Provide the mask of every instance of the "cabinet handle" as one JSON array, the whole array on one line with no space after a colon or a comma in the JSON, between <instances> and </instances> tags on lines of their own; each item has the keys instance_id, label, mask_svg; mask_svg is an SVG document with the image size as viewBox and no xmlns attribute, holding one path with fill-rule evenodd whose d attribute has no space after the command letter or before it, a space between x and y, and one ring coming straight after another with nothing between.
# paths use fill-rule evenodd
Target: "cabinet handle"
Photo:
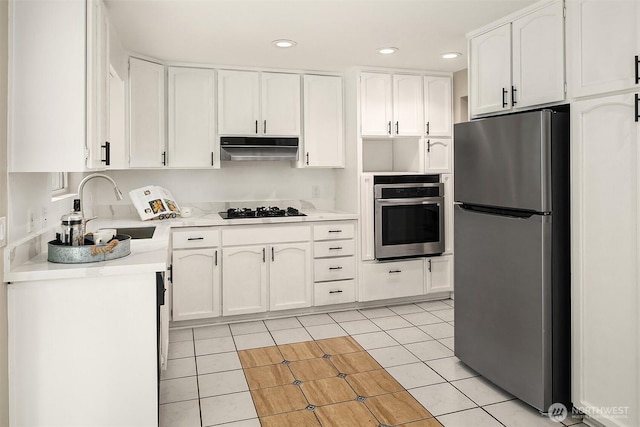
<instances>
[{"instance_id":1,"label":"cabinet handle","mask_svg":"<svg viewBox=\"0 0 640 427\"><path fill-rule=\"evenodd\" d=\"M166 151L163 151L162 156L162 165L165 166L166 166Z\"/></svg>"},{"instance_id":2,"label":"cabinet handle","mask_svg":"<svg viewBox=\"0 0 640 427\"><path fill-rule=\"evenodd\" d=\"M430 259L428 262L428 271L431 272L432 270L432 262Z\"/></svg>"},{"instance_id":3,"label":"cabinet handle","mask_svg":"<svg viewBox=\"0 0 640 427\"><path fill-rule=\"evenodd\" d=\"M427 153L430 153L430 140L428 140L427 143Z\"/></svg>"},{"instance_id":4,"label":"cabinet handle","mask_svg":"<svg viewBox=\"0 0 640 427\"><path fill-rule=\"evenodd\" d=\"M342 266L338 266L336 267L329 267L329 270L340 270L344 268Z\"/></svg>"},{"instance_id":5,"label":"cabinet handle","mask_svg":"<svg viewBox=\"0 0 640 427\"><path fill-rule=\"evenodd\" d=\"M390 269L389 274L400 273L403 271L399 270L391 270Z\"/></svg>"},{"instance_id":6,"label":"cabinet handle","mask_svg":"<svg viewBox=\"0 0 640 427\"><path fill-rule=\"evenodd\" d=\"M391 121L389 121L388 124L388 135L391 135L392 132L391 127Z\"/></svg>"},{"instance_id":7,"label":"cabinet handle","mask_svg":"<svg viewBox=\"0 0 640 427\"><path fill-rule=\"evenodd\" d=\"M343 231L340 229L336 229L338 230L330 230L327 232L332 233L340 233Z\"/></svg>"},{"instance_id":8,"label":"cabinet handle","mask_svg":"<svg viewBox=\"0 0 640 427\"><path fill-rule=\"evenodd\" d=\"M430 133L430 122L427 122L426 125L426 135L429 135Z\"/></svg>"},{"instance_id":9,"label":"cabinet handle","mask_svg":"<svg viewBox=\"0 0 640 427\"><path fill-rule=\"evenodd\" d=\"M309 165L309 152L307 152L306 155L306 165Z\"/></svg>"},{"instance_id":10,"label":"cabinet handle","mask_svg":"<svg viewBox=\"0 0 640 427\"><path fill-rule=\"evenodd\" d=\"M211 166L214 166L214 152L211 152Z\"/></svg>"},{"instance_id":11,"label":"cabinet handle","mask_svg":"<svg viewBox=\"0 0 640 427\"><path fill-rule=\"evenodd\" d=\"M266 257L265 248L262 248L262 255L263 263L267 262L266 261Z\"/></svg>"},{"instance_id":12,"label":"cabinet handle","mask_svg":"<svg viewBox=\"0 0 640 427\"><path fill-rule=\"evenodd\" d=\"M200 240L204 240L204 237L190 237L186 240L191 241Z\"/></svg>"},{"instance_id":13,"label":"cabinet handle","mask_svg":"<svg viewBox=\"0 0 640 427\"><path fill-rule=\"evenodd\" d=\"M506 88L502 88L502 108L506 108L508 104L506 98L507 92Z\"/></svg>"},{"instance_id":14,"label":"cabinet handle","mask_svg":"<svg viewBox=\"0 0 640 427\"><path fill-rule=\"evenodd\" d=\"M105 144L101 146L101 147L105 149L105 158L103 161L101 158L101 162L105 163L106 167L110 165L110 143L109 141L105 141Z\"/></svg>"},{"instance_id":15,"label":"cabinet handle","mask_svg":"<svg viewBox=\"0 0 640 427\"><path fill-rule=\"evenodd\" d=\"M216 249L214 257L214 265L217 266L218 264L218 252Z\"/></svg>"},{"instance_id":16,"label":"cabinet handle","mask_svg":"<svg viewBox=\"0 0 640 427\"><path fill-rule=\"evenodd\" d=\"M635 82L636 84L640 83L640 72L639 68L640 64L640 60L638 55L636 55L635 58Z\"/></svg>"},{"instance_id":17,"label":"cabinet handle","mask_svg":"<svg viewBox=\"0 0 640 427\"><path fill-rule=\"evenodd\" d=\"M397 120L395 125L396 131L396 135L399 135L399 123Z\"/></svg>"},{"instance_id":18,"label":"cabinet handle","mask_svg":"<svg viewBox=\"0 0 640 427\"><path fill-rule=\"evenodd\" d=\"M263 133L266 134L266 128L267 130L266 125L267 121L265 120L264 119L263 126Z\"/></svg>"},{"instance_id":19,"label":"cabinet handle","mask_svg":"<svg viewBox=\"0 0 640 427\"><path fill-rule=\"evenodd\" d=\"M639 116L639 103L640 101L639 96L636 92L635 97L635 122L638 122L640 117Z\"/></svg>"},{"instance_id":20,"label":"cabinet handle","mask_svg":"<svg viewBox=\"0 0 640 427\"><path fill-rule=\"evenodd\" d=\"M340 293L344 292L341 290L332 290L328 292L331 294Z\"/></svg>"},{"instance_id":21,"label":"cabinet handle","mask_svg":"<svg viewBox=\"0 0 640 427\"><path fill-rule=\"evenodd\" d=\"M517 90L513 85L511 88L512 93L511 94L511 100L512 106L516 106L514 105L518 103L517 102L515 99Z\"/></svg>"},{"instance_id":22,"label":"cabinet handle","mask_svg":"<svg viewBox=\"0 0 640 427\"><path fill-rule=\"evenodd\" d=\"M342 247L330 247L329 250L341 250L344 248Z\"/></svg>"},{"instance_id":23,"label":"cabinet handle","mask_svg":"<svg viewBox=\"0 0 640 427\"><path fill-rule=\"evenodd\" d=\"M255 133L258 134L258 120L255 120Z\"/></svg>"},{"instance_id":24,"label":"cabinet handle","mask_svg":"<svg viewBox=\"0 0 640 427\"><path fill-rule=\"evenodd\" d=\"M271 261L274 261L274 249L275 248L271 247Z\"/></svg>"}]
</instances>

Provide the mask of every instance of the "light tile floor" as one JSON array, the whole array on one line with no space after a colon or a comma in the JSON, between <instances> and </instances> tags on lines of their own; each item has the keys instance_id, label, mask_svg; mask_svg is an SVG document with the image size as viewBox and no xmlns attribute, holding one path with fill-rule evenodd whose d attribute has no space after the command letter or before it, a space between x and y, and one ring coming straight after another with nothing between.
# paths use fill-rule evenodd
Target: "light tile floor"
<instances>
[{"instance_id":1,"label":"light tile floor","mask_svg":"<svg viewBox=\"0 0 640 427\"><path fill-rule=\"evenodd\" d=\"M168 370L162 373L160 391L160 427L167 427L249 427L261 425L247 379L247 371L243 371L238 351L291 344L337 337L350 336L429 412L445 427L529 427L562 425L549 419L486 380L467 367L454 356L454 301L444 300L322 314L171 330ZM286 377L296 370L290 363L291 371L271 373L258 377L270 384L281 384L284 393L293 379ZM315 414L324 425L332 425L330 405ZM301 426L308 423L306 411L297 411L300 418L296 423ZM568 418L562 424L584 427L580 420ZM353 418L353 426L360 425L357 418ZM348 366L350 360L343 360L344 366Z\"/></svg>"}]
</instances>

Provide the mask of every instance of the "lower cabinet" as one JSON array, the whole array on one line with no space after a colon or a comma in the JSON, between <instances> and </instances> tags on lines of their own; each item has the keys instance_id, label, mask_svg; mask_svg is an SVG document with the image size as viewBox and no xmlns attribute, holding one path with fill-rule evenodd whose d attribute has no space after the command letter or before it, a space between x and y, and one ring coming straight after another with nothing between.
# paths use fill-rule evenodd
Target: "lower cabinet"
<instances>
[{"instance_id":1,"label":"lower cabinet","mask_svg":"<svg viewBox=\"0 0 640 427\"><path fill-rule=\"evenodd\" d=\"M450 256L443 256L427 258L425 260L425 293L427 294L431 293L453 291L453 257L449 255Z\"/></svg>"},{"instance_id":2,"label":"lower cabinet","mask_svg":"<svg viewBox=\"0 0 640 427\"><path fill-rule=\"evenodd\" d=\"M243 246L245 247L223 248L223 316L231 315L262 312L267 311L267 281L266 246Z\"/></svg>"},{"instance_id":3,"label":"lower cabinet","mask_svg":"<svg viewBox=\"0 0 640 427\"><path fill-rule=\"evenodd\" d=\"M215 248L174 250L172 265L173 297L172 304L174 321L216 317L220 315L220 282L219 249Z\"/></svg>"},{"instance_id":4,"label":"lower cabinet","mask_svg":"<svg viewBox=\"0 0 640 427\"><path fill-rule=\"evenodd\" d=\"M361 301L368 301L420 295L424 293L424 264L423 259L413 259L405 261L397 261L366 263L362 264L362 271L360 287L361 289Z\"/></svg>"},{"instance_id":5,"label":"lower cabinet","mask_svg":"<svg viewBox=\"0 0 640 427\"><path fill-rule=\"evenodd\" d=\"M299 308L311 306L312 281L311 276L311 243L299 243L297 244L289 244L271 245L270 250L271 257L269 261L269 310L277 310Z\"/></svg>"}]
</instances>

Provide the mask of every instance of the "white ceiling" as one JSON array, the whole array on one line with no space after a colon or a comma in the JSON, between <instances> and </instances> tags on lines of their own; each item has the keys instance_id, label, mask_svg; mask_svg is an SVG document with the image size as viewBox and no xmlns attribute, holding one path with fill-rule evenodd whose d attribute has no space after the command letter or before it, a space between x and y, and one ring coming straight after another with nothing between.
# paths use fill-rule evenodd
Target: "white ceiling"
<instances>
[{"instance_id":1,"label":"white ceiling","mask_svg":"<svg viewBox=\"0 0 640 427\"><path fill-rule=\"evenodd\" d=\"M442 71L457 71L467 67L466 33L531 4L532 0L106 0L107 9L125 48L136 53L167 61L220 65L331 71L342 71L351 66L377 67ZM289 49L279 49L272 46L273 39L294 39L299 45ZM376 53L376 47L393 46L399 48L399 52L387 56ZM463 57L453 60L442 60L440 54L448 51L462 52Z\"/></svg>"}]
</instances>

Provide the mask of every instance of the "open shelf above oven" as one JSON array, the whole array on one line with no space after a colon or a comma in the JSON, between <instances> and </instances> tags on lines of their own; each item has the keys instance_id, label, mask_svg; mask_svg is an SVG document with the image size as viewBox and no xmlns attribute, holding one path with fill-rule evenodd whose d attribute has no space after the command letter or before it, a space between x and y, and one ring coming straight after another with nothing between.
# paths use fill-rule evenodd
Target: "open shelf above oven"
<instances>
[{"instance_id":1,"label":"open shelf above oven","mask_svg":"<svg viewBox=\"0 0 640 427\"><path fill-rule=\"evenodd\" d=\"M391 172L414 173L421 173L424 169L424 160L422 155L424 142L419 138L362 138L362 172Z\"/></svg>"}]
</instances>

